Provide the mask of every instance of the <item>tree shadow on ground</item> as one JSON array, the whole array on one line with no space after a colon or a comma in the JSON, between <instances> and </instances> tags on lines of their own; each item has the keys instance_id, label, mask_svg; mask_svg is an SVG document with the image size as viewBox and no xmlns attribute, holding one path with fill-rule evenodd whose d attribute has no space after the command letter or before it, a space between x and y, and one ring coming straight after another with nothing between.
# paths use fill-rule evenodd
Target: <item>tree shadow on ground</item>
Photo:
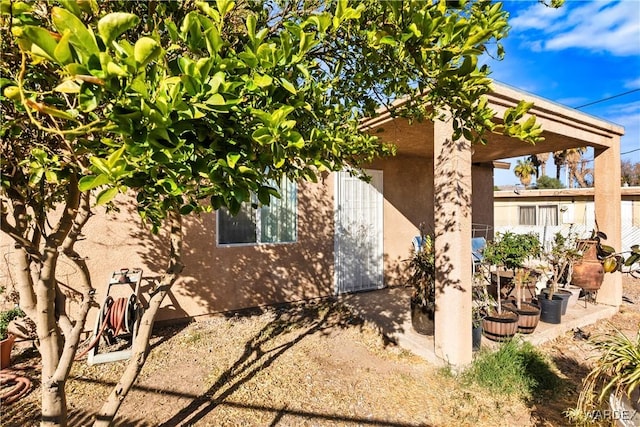
<instances>
[{"instance_id":1,"label":"tree shadow on ground","mask_svg":"<svg viewBox=\"0 0 640 427\"><path fill-rule=\"evenodd\" d=\"M580 362L574 358L562 354L558 354L551 357L552 361L564 377L558 387L549 393L544 393L536 396L530 404L532 410L531 414L536 426L561 425L569 425L570 423L564 414L565 411L576 406L577 401L582 385L582 381L586 377L590 370L587 365Z\"/></svg>"},{"instance_id":2,"label":"tree shadow on ground","mask_svg":"<svg viewBox=\"0 0 640 427\"><path fill-rule=\"evenodd\" d=\"M407 425L379 420L366 419L340 414L320 413L283 408L274 408L266 406L234 402L231 398L236 391L261 371L270 367L279 357L302 341L306 337L316 334L330 334L332 330L363 326L364 322L345 307L330 300L317 303L290 306L281 306L273 309L275 318L258 331L245 344L243 352L229 368L220 374L214 382L204 393L193 397L192 401L163 423L164 426L193 425L202 420L219 406L230 406L274 413L274 418L270 425L277 425L282 418L288 415L312 419L366 425L406 426ZM234 314L234 316L247 316L252 314L252 310L245 310ZM275 339L291 333L295 334L284 342Z\"/></svg>"}]
</instances>

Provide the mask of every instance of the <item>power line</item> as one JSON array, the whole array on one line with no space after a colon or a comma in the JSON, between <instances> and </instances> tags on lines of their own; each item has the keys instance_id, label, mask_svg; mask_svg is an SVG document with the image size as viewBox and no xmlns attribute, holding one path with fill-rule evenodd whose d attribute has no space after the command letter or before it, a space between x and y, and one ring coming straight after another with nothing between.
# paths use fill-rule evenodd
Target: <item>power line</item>
<instances>
[{"instance_id":1,"label":"power line","mask_svg":"<svg viewBox=\"0 0 640 427\"><path fill-rule=\"evenodd\" d=\"M618 94L605 98L585 104L580 106L574 107L575 109L579 109L599 103L604 102L609 100L627 95L636 92L640 91L640 87L623 93Z\"/></svg>"},{"instance_id":2,"label":"power line","mask_svg":"<svg viewBox=\"0 0 640 427\"><path fill-rule=\"evenodd\" d=\"M619 154L622 155L623 155L632 153L638 151L640 151L640 148L632 150L625 152Z\"/></svg>"}]
</instances>

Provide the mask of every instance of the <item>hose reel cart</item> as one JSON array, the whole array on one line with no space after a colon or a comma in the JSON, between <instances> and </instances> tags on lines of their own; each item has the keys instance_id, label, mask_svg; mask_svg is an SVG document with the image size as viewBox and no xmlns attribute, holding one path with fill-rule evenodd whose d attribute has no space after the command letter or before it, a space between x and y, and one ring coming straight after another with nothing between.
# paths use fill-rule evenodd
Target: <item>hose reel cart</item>
<instances>
[{"instance_id":1,"label":"hose reel cart","mask_svg":"<svg viewBox=\"0 0 640 427\"><path fill-rule=\"evenodd\" d=\"M109 279L106 296L96 320L91 347L89 350L87 362L90 365L129 359L132 354L132 346L137 334L140 318L142 314L142 306L140 300L140 285L142 278L142 270L124 268L118 271L114 271Z\"/></svg>"}]
</instances>

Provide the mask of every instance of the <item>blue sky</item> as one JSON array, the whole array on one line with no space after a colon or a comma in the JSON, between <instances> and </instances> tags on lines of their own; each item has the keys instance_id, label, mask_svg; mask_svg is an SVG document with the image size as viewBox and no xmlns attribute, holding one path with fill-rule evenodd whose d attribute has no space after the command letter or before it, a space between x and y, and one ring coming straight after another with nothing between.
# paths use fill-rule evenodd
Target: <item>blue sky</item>
<instances>
[{"instance_id":1,"label":"blue sky","mask_svg":"<svg viewBox=\"0 0 640 427\"><path fill-rule=\"evenodd\" d=\"M631 91L632 93L579 109L584 112L624 126L625 130L621 145L622 159L640 163L640 0L627 0L617 1L599 0L591 1L567 0L564 6L559 9L548 8L534 0L504 1L504 9L510 13L510 34L504 41L506 55L503 61L488 60L493 71L492 78L567 106L576 107ZM496 171L495 180L497 185L510 185L518 182L512 171ZM555 174L555 165L547 168L549 175ZM593 152L589 151L585 157L593 159Z\"/></svg>"}]
</instances>

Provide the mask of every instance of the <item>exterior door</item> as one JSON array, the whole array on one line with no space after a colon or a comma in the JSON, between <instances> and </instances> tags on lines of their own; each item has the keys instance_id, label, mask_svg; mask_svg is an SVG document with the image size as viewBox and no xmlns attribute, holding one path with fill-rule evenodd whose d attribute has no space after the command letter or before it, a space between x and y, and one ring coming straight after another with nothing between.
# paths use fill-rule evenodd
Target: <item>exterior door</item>
<instances>
[{"instance_id":1,"label":"exterior door","mask_svg":"<svg viewBox=\"0 0 640 427\"><path fill-rule=\"evenodd\" d=\"M383 171L367 170L367 174L372 177L370 184L352 176L347 172L340 172L336 174L335 200L335 290L337 294L376 289L384 287L383 272Z\"/></svg>"}]
</instances>

